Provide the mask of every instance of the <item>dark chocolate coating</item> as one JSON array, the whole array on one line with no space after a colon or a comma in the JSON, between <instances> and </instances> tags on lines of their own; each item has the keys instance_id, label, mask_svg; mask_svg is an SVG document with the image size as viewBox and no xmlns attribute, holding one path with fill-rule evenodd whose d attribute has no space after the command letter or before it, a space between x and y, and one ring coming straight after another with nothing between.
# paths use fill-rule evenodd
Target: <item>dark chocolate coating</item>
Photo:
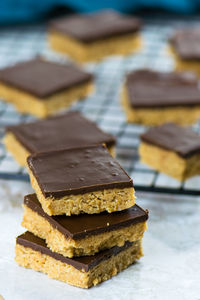
<instances>
[{"instance_id":1,"label":"dark chocolate coating","mask_svg":"<svg viewBox=\"0 0 200 300\"><path fill-rule=\"evenodd\" d=\"M150 128L147 132L141 135L141 139L145 142L162 148L176 152L179 155L184 158L190 157L192 155L200 152L200 136L195 132L189 128L182 127L172 123L166 123L160 126Z\"/></svg>"},{"instance_id":2,"label":"dark chocolate coating","mask_svg":"<svg viewBox=\"0 0 200 300\"><path fill-rule=\"evenodd\" d=\"M133 108L163 108L168 107L183 106L200 105L200 90L197 77L192 73L187 72L183 73L170 73L158 72L151 70L147 70L139 70L131 73L127 76L125 84L127 88L128 96L128 100L130 104Z\"/></svg>"},{"instance_id":3,"label":"dark chocolate coating","mask_svg":"<svg viewBox=\"0 0 200 300\"><path fill-rule=\"evenodd\" d=\"M199 28L195 27L191 28L184 28L176 31L174 35L170 38L170 42L177 55L182 59L188 61L196 60L200 60L200 32Z\"/></svg>"},{"instance_id":4,"label":"dark chocolate coating","mask_svg":"<svg viewBox=\"0 0 200 300\"><path fill-rule=\"evenodd\" d=\"M109 153L103 145L89 147L63 150L30 155L27 160L28 165L36 179L45 197L59 198L68 195L73 195L80 194L107 189L133 187L133 183L131 179L114 158Z\"/></svg>"},{"instance_id":5,"label":"dark chocolate coating","mask_svg":"<svg viewBox=\"0 0 200 300\"><path fill-rule=\"evenodd\" d=\"M128 241L125 243L123 247L120 247L116 246L110 249L102 251L94 255L90 256L85 256L73 258L69 258L65 257L62 255L55 252L52 252L47 246L44 240L40 238L35 236L31 233L27 231L23 234L17 237L16 243L23 246L31 249L35 251L39 251L40 253L45 254L55 259L67 264L71 265L75 268L79 270L83 270L86 272L93 268L102 262L108 260L110 257L115 256L119 253L125 250L131 246L133 245L133 243Z\"/></svg>"},{"instance_id":6,"label":"dark chocolate coating","mask_svg":"<svg viewBox=\"0 0 200 300\"><path fill-rule=\"evenodd\" d=\"M50 96L54 94L75 86L81 84L88 82L92 80L92 75L80 69L74 65L66 65L55 62L46 61L38 58L24 62L21 62L13 66L4 68L0 70L0 81L7 85L29 93L43 100Z\"/></svg>"},{"instance_id":7,"label":"dark chocolate coating","mask_svg":"<svg viewBox=\"0 0 200 300\"><path fill-rule=\"evenodd\" d=\"M138 31L141 27L141 21L138 19L131 16L124 15L113 11L104 11L94 14L83 14L85 15L77 14L55 20L50 23L50 30L56 31L65 35L69 35L73 38L85 43L89 43L108 38L125 34L133 33Z\"/></svg>"},{"instance_id":8,"label":"dark chocolate coating","mask_svg":"<svg viewBox=\"0 0 200 300\"><path fill-rule=\"evenodd\" d=\"M51 117L47 119L43 120L39 120L29 123L10 126L6 128L7 132L10 132L14 134L16 138L31 154L36 153L55 150L73 148L88 146L96 144L100 144L105 143L109 147L115 145L115 138L111 135L106 133L99 129L95 123L85 118L78 112L70 112L57 116Z\"/></svg>"},{"instance_id":9,"label":"dark chocolate coating","mask_svg":"<svg viewBox=\"0 0 200 300\"><path fill-rule=\"evenodd\" d=\"M98 214L83 214L76 216L67 216L63 215L59 216L50 216L45 213L42 208L40 203L37 198L36 194L32 194L30 195L26 195L24 199L24 204L32 210L37 213L44 218L55 228L63 234L66 238L70 237L75 240L82 239L88 236L93 235L97 235L102 233L124 228L137 223L144 222L148 219L148 212L144 210L137 205L125 210L119 212L109 213L105 212Z\"/></svg>"}]
</instances>

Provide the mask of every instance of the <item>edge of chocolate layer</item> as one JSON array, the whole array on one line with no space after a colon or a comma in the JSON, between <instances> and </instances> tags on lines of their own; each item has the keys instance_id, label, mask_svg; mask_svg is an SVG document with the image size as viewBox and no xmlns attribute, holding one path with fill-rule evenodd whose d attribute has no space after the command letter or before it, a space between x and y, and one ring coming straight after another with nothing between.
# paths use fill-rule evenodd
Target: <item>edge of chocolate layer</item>
<instances>
[{"instance_id":1,"label":"edge of chocolate layer","mask_svg":"<svg viewBox=\"0 0 200 300\"><path fill-rule=\"evenodd\" d=\"M112 37L124 35L138 32L142 26L142 20L136 17L131 16L126 14L119 13L113 10L106 10L91 14L72 14L66 17L62 17L49 22L49 32L53 31L58 32L64 35L68 35L77 40L87 44L97 41L101 40L105 40Z\"/></svg>"},{"instance_id":2,"label":"edge of chocolate layer","mask_svg":"<svg viewBox=\"0 0 200 300\"><path fill-rule=\"evenodd\" d=\"M74 258L69 258L65 257L62 255L55 252L52 252L47 246L44 240L35 236L31 233L27 231L16 238L16 243L25 247L49 256L64 263L68 264L81 271L83 271L88 272L88 271L102 262L107 260L111 257L116 255L132 246L134 244L131 242L126 242L123 247L120 247L116 246L110 249L102 251L94 255L90 256L86 256Z\"/></svg>"},{"instance_id":3,"label":"edge of chocolate layer","mask_svg":"<svg viewBox=\"0 0 200 300\"><path fill-rule=\"evenodd\" d=\"M26 206L47 220L52 226L63 234L66 238L69 237L75 240L82 239L89 236L93 235L97 235L103 233L127 227L131 225L139 223L144 222L148 219L148 211L143 210L142 208L137 205L125 210L119 212L115 212L111 214L105 212L98 214L83 214L76 216L64 216L66 215L58 216L50 216L45 213L42 208L40 203L37 198L36 194L29 194L24 197L24 205Z\"/></svg>"},{"instance_id":4,"label":"edge of chocolate layer","mask_svg":"<svg viewBox=\"0 0 200 300\"><path fill-rule=\"evenodd\" d=\"M59 134L59 129L55 132L55 122L60 123L63 119L63 131L64 129L64 125L70 127L70 119L73 126L73 130L75 134L79 129L80 126L85 124L88 131L90 127L94 130L93 135L98 136L98 132L102 140L97 143L90 143L93 144L98 144L105 143L107 147L115 146L116 142L115 137L99 128L96 123L84 117L80 112L76 111L72 111L56 116L52 116L47 118L43 120L38 120L31 122L8 126L5 128L6 132L11 132L15 137L31 154L36 153L42 152L45 150L38 151L39 146L40 142L35 142L38 140L43 141L44 137L44 128L47 132L52 131L58 136ZM73 146L64 145L65 141L63 141L63 147L61 141L58 140L60 149L64 149L77 148L76 144L78 140L78 138L76 142L73 138ZM62 133L61 138L64 140L68 139ZM29 137L32 141L32 148L29 144ZM49 144L48 151L56 150L57 148L51 150ZM45 144L48 138L44 140ZM85 132L86 136L89 133ZM42 141L42 147L44 147ZM64 120L66 117L67 121ZM104 142L103 139L103 134L104 136ZM40 130L42 126L42 131ZM90 145L88 141L88 146ZM76 122L77 124L77 129L76 126ZM78 122L76 121L78 118ZM72 139L72 137L68 138Z\"/></svg>"},{"instance_id":5,"label":"edge of chocolate layer","mask_svg":"<svg viewBox=\"0 0 200 300\"><path fill-rule=\"evenodd\" d=\"M157 146L176 153L183 158L187 158L193 155L193 154L200 153L200 136L195 132L189 128L185 128L177 125L173 123L165 123L165 124L158 126L153 127L149 129L143 134L140 136L142 141L149 144Z\"/></svg>"},{"instance_id":6,"label":"edge of chocolate layer","mask_svg":"<svg viewBox=\"0 0 200 300\"><path fill-rule=\"evenodd\" d=\"M36 180L42 192L45 197L52 197L56 199L69 195L75 195L82 194L114 188L118 189L123 188L133 188L133 182L127 173L115 159L113 158L104 145L96 145L92 146L79 148L67 149L55 151L46 152L30 155L27 159L28 166ZM63 167L63 161L58 154L66 156L66 152L73 154L73 159L71 162L70 158L67 162L67 166L70 170L71 173L75 166L78 170L78 164L84 160L84 166L81 166L83 173L81 176L81 178L77 170L77 174L72 176L71 183L73 180L73 186L68 187L61 190L59 178L58 177L64 174L57 174L57 182L55 182L55 173L52 178L49 171L42 169L42 161L43 157L54 156L57 158L54 161L54 170L59 170L59 165ZM100 183L96 183L98 179L98 171L95 178L97 178L95 183L89 182L88 184L84 176L88 176L88 178L92 178L91 171L88 167L88 162L90 158L90 164L93 164L93 169L98 170L98 169L104 172L106 163L109 165L107 167L110 171L109 176L111 177L105 179L109 182ZM44 184L38 176L37 171L33 165L34 159L38 162L43 175L47 172L50 177L48 181L46 180ZM100 158L99 161L96 156L92 157L95 153L90 154L92 149L98 153L98 151L104 151L100 154L103 156L103 165ZM54 183L54 190L49 191L48 185L50 185L50 181ZM65 177L71 174L68 169L65 172ZM80 157L78 158L74 154L76 151L79 152ZM122 172L120 176L117 172L120 170ZM105 164L105 156L109 157L108 158ZM112 181L110 178L112 177L116 179ZM43 163L43 165L46 166L47 162ZM76 164L74 163L74 159L76 159ZM65 185L65 184L62 180L62 184ZM113 172L111 174L111 168ZM103 153L105 150L105 154ZM85 164L86 160L87 164Z\"/></svg>"}]
</instances>

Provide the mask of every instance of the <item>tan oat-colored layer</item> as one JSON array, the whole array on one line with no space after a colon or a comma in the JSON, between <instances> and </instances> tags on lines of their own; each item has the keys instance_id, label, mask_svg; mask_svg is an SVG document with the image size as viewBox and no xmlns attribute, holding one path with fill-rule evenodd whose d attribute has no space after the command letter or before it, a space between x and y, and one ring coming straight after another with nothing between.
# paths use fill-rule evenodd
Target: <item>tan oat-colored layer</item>
<instances>
[{"instance_id":1,"label":"tan oat-colored layer","mask_svg":"<svg viewBox=\"0 0 200 300\"><path fill-rule=\"evenodd\" d=\"M159 125L168 122L173 122L181 125L188 124L192 124L196 122L200 117L200 105L190 106L180 106L161 108L133 108L129 102L127 88L124 86L122 94L122 105L126 114L127 121L131 123L137 123L147 125Z\"/></svg>"},{"instance_id":2,"label":"tan oat-colored layer","mask_svg":"<svg viewBox=\"0 0 200 300\"><path fill-rule=\"evenodd\" d=\"M51 30L49 34L49 41L51 48L57 51L68 55L78 62L83 62L100 60L104 57L112 55L126 55L133 52L141 49L142 42L141 38L138 34L134 33L123 35L124 36L113 37L89 43L84 43L64 34Z\"/></svg>"},{"instance_id":3,"label":"tan oat-colored layer","mask_svg":"<svg viewBox=\"0 0 200 300\"><path fill-rule=\"evenodd\" d=\"M140 146L139 151L141 161L145 163L159 171L164 173L175 178L180 181L183 181L193 176L200 174L200 154L195 154L188 158L183 158L174 152L143 142L142 142Z\"/></svg>"},{"instance_id":4,"label":"tan oat-colored layer","mask_svg":"<svg viewBox=\"0 0 200 300\"><path fill-rule=\"evenodd\" d=\"M73 195L67 195L61 198L56 199L49 197L45 198L38 184L36 179L29 168L29 172L31 184L37 195L38 200L39 200L44 211L49 215L60 215L65 214L69 216L73 214L77 215L81 213L86 213L90 214L99 213L105 211L111 212L123 210L132 207L135 203L134 187L119 189L105 189L100 191L96 191L83 194Z\"/></svg>"},{"instance_id":5,"label":"tan oat-colored layer","mask_svg":"<svg viewBox=\"0 0 200 300\"><path fill-rule=\"evenodd\" d=\"M48 97L44 100L37 97L26 92L0 82L0 96L6 101L10 102L15 105L17 110L22 113L26 113L34 115L41 118L44 118L55 113L60 110L69 107L75 100L82 99L89 95L94 89L94 85L90 82L79 84L66 90L60 92Z\"/></svg>"},{"instance_id":6,"label":"tan oat-colored layer","mask_svg":"<svg viewBox=\"0 0 200 300\"><path fill-rule=\"evenodd\" d=\"M11 153L16 161L22 166L27 166L27 157L32 153L29 153L27 149L19 142L13 133L9 132L7 132L3 140L7 150ZM108 150L113 157L115 157L115 146L110 146L112 147L108 147Z\"/></svg>"},{"instance_id":7,"label":"tan oat-colored layer","mask_svg":"<svg viewBox=\"0 0 200 300\"><path fill-rule=\"evenodd\" d=\"M128 266L132 264L143 255L141 241L138 241L130 247L116 255L102 262L98 265L87 272L82 271L77 269L70 265L62 262L51 257L45 254L41 254L39 251L35 251L30 248L17 244L15 249L16 255L15 259L17 263L21 266L45 273L51 278L66 282L71 285L83 288L89 288L109 279L128 267Z\"/></svg>"},{"instance_id":8,"label":"tan oat-colored layer","mask_svg":"<svg viewBox=\"0 0 200 300\"><path fill-rule=\"evenodd\" d=\"M135 224L122 228L108 232L102 233L97 235L87 236L82 239L75 240L69 237L67 237L49 223L48 220L43 217L25 205L24 206L24 213L23 220L21 225L23 226L35 235L45 240L49 248L54 252L60 253L64 256L68 257L89 255L93 255L98 252L107 249L117 246L122 247L126 241L136 242L135 241L142 239L143 235L146 230L146 222L143 222Z\"/></svg>"},{"instance_id":9,"label":"tan oat-colored layer","mask_svg":"<svg viewBox=\"0 0 200 300\"><path fill-rule=\"evenodd\" d=\"M176 53L175 49L171 46L172 47L168 47L167 51L173 58L175 62L175 70L178 71L191 71L195 72L199 77L200 75L200 62L197 60L189 60L189 61L181 59L177 53Z\"/></svg>"}]
</instances>

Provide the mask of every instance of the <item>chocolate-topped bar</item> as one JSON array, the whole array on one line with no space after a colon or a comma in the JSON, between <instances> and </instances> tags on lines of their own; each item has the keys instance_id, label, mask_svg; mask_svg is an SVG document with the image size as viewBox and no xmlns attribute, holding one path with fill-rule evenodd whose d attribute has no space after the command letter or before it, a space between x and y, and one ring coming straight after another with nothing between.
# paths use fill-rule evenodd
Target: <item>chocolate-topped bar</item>
<instances>
[{"instance_id":1,"label":"chocolate-topped bar","mask_svg":"<svg viewBox=\"0 0 200 300\"><path fill-rule=\"evenodd\" d=\"M44 211L50 215L54 215L67 214L67 215L84 213L98 213L105 210L111 212L128 208L134 204L134 192L132 180L119 164L109 153L103 145L89 147L46 152L29 156L27 160L30 173L31 182Z\"/></svg>"},{"instance_id":2,"label":"chocolate-topped bar","mask_svg":"<svg viewBox=\"0 0 200 300\"><path fill-rule=\"evenodd\" d=\"M200 165L199 161L200 155L200 136L190 128L181 127L175 124L171 123L167 123L157 127L151 128L145 133L141 137L142 142L140 148L140 153L142 161L146 163L160 171L165 173L180 180L184 180L190 177L195 175L200 174Z\"/></svg>"},{"instance_id":3,"label":"chocolate-topped bar","mask_svg":"<svg viewBox=\"0 0 200 300\"><path fill-rule=\"evenodd\" d=\"M185 28L177 30L174 34L170 39L170 43L172 46L174 50L179 57L184 60L190 61L194 60L195 61L200 59L200 32L199 28L195 27L191 27L193 28Z\"/></svg>"},{"instance_id":4,"label":"chocolate-topped bar","mask_svg":"<svg viewBox=\"0 0 200 300\"><path fill-rule=\"evenodd\" d=\"M146 229L146 221L148 218L148 212L136 205L128 209L119 212L111 213L103 212L99 214L82 214L78 216L71 216L69 217L64 215L56 216L48 216L43 210L40 203L37 198L36 194L26 195L24 199L24 215L22 225L31 232L37 236L44 238L49 248L53 251L68 257L87 255L91 255L104 249L113 247L114 246L122 246L127 240L132 242L141 239Z\"/></svg>"},{"instance_id":5,"label":"chocolate-topped bar","mask_svg":"<svg viewBox=\"0 0 200 300\"><path fill-rule=\"evenodd\" d=\"M166 122L171 121L182 124L192 123L198 119L200 115L200 91L198 79L195 74L190 72L180 73L171 72L167 73L145 69L141 69L133 72L127 75L124 86L123 95L123 104L127 115L128 121L149 124L155 124L155 125Z\"/></svg>"},{"instance_id":6,"label":"chocolate-topped bar","mask_svg":"<svg viewBox=\"0 0 200 300\"><path fill-rule=\"evenodd\" d=\"M111 37L135 32L139 30L141 26L141 21L138 19L131 16L126 16L121 14L114 11L101 11L103 12L92 14L77 14L55 20L50 23L50 28L57 31L70 36L75 39L79 40L85 43L89 43L103 39Z\"/></svg>"},{"instance_id":7,"label":"chocolate-topped bar","mask_svg":"<svg viewBox=\"0 0 200 300\"><path fill-rule=\"evenodd\" d=\"M109 10L111 11L105 11L89 14L76 14L51 21L49 25L50 39L50 43L53 48L58 51L65 52L74 58L80 61L89 60L100 58L100 51L103 50L101 57L108 55L122 52L122 44L124 41L125 53L134 50L136 34L141 28L142 23L140 19ZM106 42L109 47L105 48ZM129 45L132 49L127 49ZM118 49L114 49L115 45ZM94 50L98 51L95 54Z\"/></svg>"},{"instance_id":8,"label":"chocolate-topped bar","mask_svg":"<svg viewBox=\"0 0 200 300\"><path fill-rule=\"evenodd\" d=\"M50 250L46 245L45 241L35 236L29 232L25 232L25 233L17 237L16 244L16 260L19 265L39 271L48 274L49 277L57 279L82 288L88 288L101 282L107 280L129 266L131 264L142 256L142 252L141 241L133 242L135 243L126 242L123 247L115 247L98 253L92 256L86 256L75 258L68 258Z\"/></svg>"},{"instance_id":9,"label":"chocolate-topped bar","mask_svg":"<svg viewBox=\"0 0 200 300\"><path fill-rule=\"evenodd\" d=\"M178 29L169 40L171 50L171 54L173 57L175 61L175 68L180 71L191 70L195 71L199 76L200 74L200 31L198 27L193 27L189 28L186 28Z\"/></svg>"},{"instance_id":10,"label":"chocolate-topped bar","mask_svg":"<svg viewBox=\"0 0 200 300\"><path fill-rule=\"evenodd\" d=\"M6 127L6 134L4 141L7 148L21 165L26 165L26 159L30 154L62 149L82 147L91 145L104 143L112 154L114 153L115 138L111 135L100 130L95 123L87 119L78 112L69 112L61 115L48 118L49 119L35 121L30 123L24 123L17 125Z\"/></svg>"},{"instance_id":11,"label":"chocolate-topped bar","mask_svg":"<svg viewBox=\"0 0 200 300\"><path fill-rule=\"evenodd\" d=\"M44 117L54 112L59 109L64 108L70 105L72 101L79 99L87 95L90 91L92 85L93 77L92 75L71 64L66 65L56 62L48 61L38 58L27 61L18 63L14 66L10 66L0 70L0 96L5 100L13 103L20 112L33 114L40 117Z\"/></svg>"}]
</instances>

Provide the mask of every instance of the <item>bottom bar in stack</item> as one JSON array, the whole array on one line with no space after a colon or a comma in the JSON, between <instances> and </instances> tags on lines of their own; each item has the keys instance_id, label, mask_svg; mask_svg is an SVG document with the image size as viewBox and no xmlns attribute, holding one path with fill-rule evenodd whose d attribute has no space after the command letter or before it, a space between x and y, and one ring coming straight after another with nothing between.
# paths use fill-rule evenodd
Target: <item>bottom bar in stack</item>
<instances>
[{"instance_id":1,"label":"bottom bar in stack","mask_svg":"<svg viewBox=\"0 0 200 300\"><path fill-rule=\"evenodd\" d=\"M148 218L148 211L144 210L136 204L128 209L111 213L105 212L98 214L84 214L69 216L64 215L54 216L49 216L44 212L40 203L35 193L24 197L24 215L22 225L29 231L17 237L16 252L16 260L19 265L39 271L47 274L52 278L57 279L82 288L88 288L101 282L109 279L133 263L143 255L141 242L146 228L146 222Z\"/></svg>"},{"instance_id":2,"label":"bottom bar in stack","mask_svg":"<svg viewBox=\"0 0 200 300\"><path fill-rule=\"evenodd\" d=\"M67 258L60 254L51 251L47 246L44 240L35 236L28 231L17 237L16 246L16 260L19 265L39 271L48 274L49 277L63 281L69 284L83 288L88 288L101 282L110 279L110 278L126 268L133 263L143 255L142 251L141 240L134 242L130 242L128 241L121 247L116 246L110 249L102 251L92 256L85 256L73 258Z\"/></svg>"}]
</instances>

